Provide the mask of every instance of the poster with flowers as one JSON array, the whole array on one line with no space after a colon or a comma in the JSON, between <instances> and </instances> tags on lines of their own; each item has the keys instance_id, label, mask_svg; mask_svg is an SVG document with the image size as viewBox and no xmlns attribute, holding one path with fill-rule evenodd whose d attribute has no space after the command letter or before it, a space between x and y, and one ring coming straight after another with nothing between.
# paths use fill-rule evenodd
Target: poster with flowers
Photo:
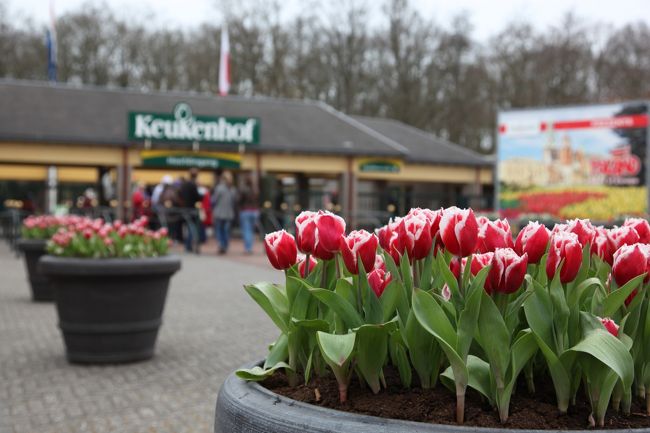
<instances>
[{"instance_id":1,"label":"poster with flowers","mask_svg":"<svg viewBox=\"0 0 650 433\"><path fill-rule=\"evenodd\" d=\"M646 158L648 135L648 102L627 102L614 104L503 111L498 115L498 159L499 205L503 217L529 217L558 219L589 218L597 221L608 222L627 216L647 215Z\"/></svg>"}]
</instances>

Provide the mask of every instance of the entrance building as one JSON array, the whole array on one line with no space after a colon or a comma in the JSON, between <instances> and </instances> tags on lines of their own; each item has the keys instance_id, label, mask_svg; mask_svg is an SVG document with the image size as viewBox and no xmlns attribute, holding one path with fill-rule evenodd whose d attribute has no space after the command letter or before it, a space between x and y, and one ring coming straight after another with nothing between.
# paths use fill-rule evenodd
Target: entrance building
<instances>
[{"instance_id":1,"label":"entrance building","mask_svg":"<svg viewBox=\"0 0 650 433\"><path fill-rule=\"evenodd\" d=\"M395 120L346 115L320 102L259 97L217 96L192 93L156 92L0 79L0 206L18 206L37 212L55 211L58 206L82 206L80 195L92 188L91 200L109 216L129 218L130 197L135 184L156 185L166 174L176 178L184 176L191 167L200 168L199 183L211 189L216 171L230 170L237 176L247 172L259 183L262 209L275 226L287 226L295 214L306 209L328 209L341 213L353 227L371 227L385 222L390 216L404 214L410 207L472 206L479 209L491 208L493 195L493 163L485 157Z\"/></svg>"}]
</instances>

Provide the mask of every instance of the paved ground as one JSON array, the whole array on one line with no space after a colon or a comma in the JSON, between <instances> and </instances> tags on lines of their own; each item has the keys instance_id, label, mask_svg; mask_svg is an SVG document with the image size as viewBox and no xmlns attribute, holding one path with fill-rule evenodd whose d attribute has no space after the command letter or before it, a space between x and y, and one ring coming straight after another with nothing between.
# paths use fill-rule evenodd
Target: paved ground
<instances>
[{"instance_id":1,"label":"paved ground","mask_svg":"<svg viewBox=\"0 0 650 433\"><path fill-rule=\"evenodd\" d=\"M22 261L14 257L4 243L0 243L0 433L139 432L211 432L213 422L214 406L218 390L226 375L245 362L259 358L265 353L265 347L277 335L274 326L241 288L244 283L260 280L279 281L282 275L271 269L259 251L253 256L242 256L242 245L233 245L230 257L217 257L210 246L205 247L201 256L183 255L183 269L173 277L164 315L164 323L158 338L156 355L152 360L136 364L99 367L74 366L67 364L53 304L31 303Z\"/></svg>"}]
</instances>

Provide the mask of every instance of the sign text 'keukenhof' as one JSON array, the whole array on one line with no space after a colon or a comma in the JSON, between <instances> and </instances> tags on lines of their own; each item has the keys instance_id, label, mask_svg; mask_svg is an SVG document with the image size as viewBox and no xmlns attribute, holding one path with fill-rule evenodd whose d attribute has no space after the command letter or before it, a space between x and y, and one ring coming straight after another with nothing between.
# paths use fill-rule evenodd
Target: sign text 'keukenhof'
<instances>
[{"instance_id":1,"label":"sign text 'keukenhof'","mask_svg":"<svg viewBox=\"0 0 650 433\"><path fill-rule=\"evenodd\" d=\"M178 103L174 108L172 113L129 112L129 139L135 141L145 140L175 142L187 142L233 144L259 144L260 136L260 120L256 118L193 115L191 108L187 103Z\"/></svg>"}]
</instances>

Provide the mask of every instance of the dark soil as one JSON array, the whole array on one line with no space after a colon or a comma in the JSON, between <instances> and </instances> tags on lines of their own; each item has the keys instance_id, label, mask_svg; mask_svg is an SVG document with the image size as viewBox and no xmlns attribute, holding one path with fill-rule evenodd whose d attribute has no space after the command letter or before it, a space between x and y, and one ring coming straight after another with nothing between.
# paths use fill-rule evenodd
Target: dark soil
<instances>
[{"instance_id":1,"label":"dark soil","mask_svg":"<svg viewBox=\"0 0 650 433\"><path fill-rule=\"evenodd\" d=\"M385 372L388 387L375 396L368 387L363 389L355 377L349 387L348 401L343 404L339 403L337 382L333 376L312 379L308 385L302 385L295 388L289 387L285 374L278 372L261 384L273 392L302 402L338 410L381 417L439 424L455 424L455 395L440 384L435 388L427 390L416 387L405 389L401 386L397 372L386 367ZM550 379L546 384L536 383L537 389L533 396L528 393L525 384L521 383L512 399L510 409L510 417L505 425L500 423L497 412L477 393L469 389L466 400L465 425L470 426L518 429L588 429L588 418L591 411L587 398L579 392L579 403L571 407L566 415L558 414L553 387ZM629 417L609 409L605 421L605 429L624 429L650 427L650 417L645 414L645 401L634 398ZM414 386L418 382L414 374Z\"/></svg>"}]
</instances>

